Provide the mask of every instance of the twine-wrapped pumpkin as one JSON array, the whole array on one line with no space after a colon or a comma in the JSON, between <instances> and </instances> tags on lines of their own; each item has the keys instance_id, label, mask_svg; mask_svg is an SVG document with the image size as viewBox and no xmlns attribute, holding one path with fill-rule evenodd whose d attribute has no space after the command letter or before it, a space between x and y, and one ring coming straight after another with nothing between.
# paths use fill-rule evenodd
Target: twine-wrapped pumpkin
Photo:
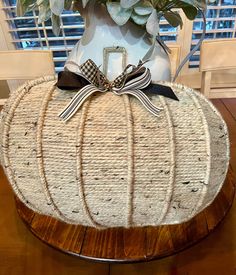
<instances>
[{"instance_id":1,"label":"twine-wrapped pumpkin","mask_svg":"<svg viewBox=\"0 0 236 275\"><path fill-rule=\"evenodd\" d=\"M27 206L37 212L48 215L69 223L98 227L96 228L143 226L181 223L190 219L210 204L219 192L225 179L229 160L229 146L227 129L225 123L214 106L199 93L178 84L164 83L172 88L178 97L178 101L155 95L149 96L154 104L163 108L158 117L154 116L145 109L135 97L118 96L110 92L95 95L89 98L72 119L65 123L57 115L73 97L74 92L62 91L55 87L55 78L47 77L29 83L12 94L2 113L1 128L1 154L3 166L15 193Z\"/></svg>"}]
</instances>

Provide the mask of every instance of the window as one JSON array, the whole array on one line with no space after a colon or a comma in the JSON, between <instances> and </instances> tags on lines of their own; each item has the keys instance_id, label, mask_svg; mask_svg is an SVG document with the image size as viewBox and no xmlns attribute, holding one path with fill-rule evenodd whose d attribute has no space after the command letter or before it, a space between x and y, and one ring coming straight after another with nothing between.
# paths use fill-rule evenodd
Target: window
<instances>
[{"instance_id":1,"label":"window","mask_svg":"<svg viewBox=\"0 0 236 275\"><path fill-rule=\"evenodd\" d=\"M53 33L50 20L39 26L37 22L37 12L30 12L23 17L17 17L15 13L15 8L16 0L0 0L3 4L3 8L11 35L11 41L17 49L23 49L27 50L36 49L49 49L53 51L54 60L57 73L60 69L61 71L70 52L76 43L82 36L84 28L84 24L82 18L79 13L67 11L62 15L61 22L62 30L59 37L55 37ZM216 2L208 6L207 17L207 30L206 39L229 38L236 37L236 0L216 0ZM186 20L183 28L189 29L188 24L192 24L190 28L192 31L185 31L183 29L180 33L178 29L169 26L165 20L161 20L160 28L162 39L168 43L179 43L182 47L182 58L186 55L189 50L195 46L201 36L203 24L199 13L199 15L193 23L187 20ZM187 73L199 67L199 56L200 52L198 51L191 59L188 66L187 71L185 69L184 73Z\"/></svg>"},{"instance_id":2,"label":"window","mask_svg":"<svg viewBox=\"0 0 236 275\"><path fill-rule=\"evenodd\" d=\"M218 0L210 5L209 4L206 16L207 20L207 30L205 39L236 38L236 0ZM203 23L202 19L199 14L197 19L193 22L192 43L191 47L194 47L199 39L202 33ZM189 68L195 68L199 66L199 56L200 52L198 51L191 59L189 63Z\"/></svg>"},{"instance_id":3,"label":"window","mask_svg":"<svg viewBox=\"0 0 236 275\"><path fill-rule=\"evenodd\" d=\"M38 16L37 12L31 12L27 13L24 17L17 17L15 11L16 0L6 0L3 7L9 26L9 30L11 33L12 41L17 49L23 49L27 50L36 49L48 49L53 51L53 55L56 69L56 71L60 71L71 50L76 43L81 37L83 33L84 28L84 24L82 19L79 13L75 13L68 11L64 12L61 19L61 27L62 29L60 35L57 37L53 34L50 20L46 22L41 25L37 24Z\"/></svg>"},{"instance_id":4,"label":"window","mask_svg":"<svg viewBox=\"0 0 236 275\"><path fill-rule=\"evenodd\" d=\"M81 37L83 33L84 25L83 20L79 13L67 11L64 12L61 19L61 24L62 30L59 37L55 37L53 33L50 20L38 26L37 19L38 19L37 12L29 12L23 17L17 17L15 11L16 0L3 0L3 8L6 15L9 26L9 30L11 33L12 41L17 49L23 49L27 50L36 49L49 49L53 51L54 60L56 69L57 72L61 70L71 50ZM161 34L164 40L170 42L175 42L177 37L177 29L170 27L166 21L162 19L161 24Z\"/></svg>"}]
</instances>

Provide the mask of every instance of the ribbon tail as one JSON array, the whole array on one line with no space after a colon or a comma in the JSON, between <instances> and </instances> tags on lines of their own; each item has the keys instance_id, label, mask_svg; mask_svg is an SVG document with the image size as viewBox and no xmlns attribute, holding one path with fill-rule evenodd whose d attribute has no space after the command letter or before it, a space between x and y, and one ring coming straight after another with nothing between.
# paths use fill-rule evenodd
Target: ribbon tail
<instances>
[{"instance_id":1,"label":"ribbon tail","mask_svg":"<svg viewBox=\"0 0 236 275\"><path fill-rule=\"evenodd\" d=\"M118 95L127 94L132 95L138 99L147 110L151 113L157 117L162 109L162 108L155 106L145 94L140 90L130 90L126 91L119 91Z\"/></svg>"},{"instance_id":2,"label":"ribbon tail","mask_svg":"<svg viewBox=\"0 0 236 275\"><path fill-rule=\"evenodd\" d=\"M92 85L87 85L78 92L72 99L69 103L63 110L59 115L59 117L65 121L67 121L72 117L73 117L78 110L84 102L89 97L94 93L100 91L98 92L102 92L96 86Z\"/></svg>"},{"instance_id":3,"label":"ribbon tail","mask_svg":"<svg viewBox=\"0 0 236 275\"><path fill-rule=\"evenodd\" d=\"M59 72L58 76L58 80L56 84L57 87L62 90L79 90L86 86L91 84L91 82L83 75L79 73L75 73L68 71L62 71L64 72Z\"/></svg>"},{"instance_id":4,"label":"ribbon tail","mask_svg":"<svg viewBox=\"0 0 236 275\"><path fill-rule=\"evenodd\" d=\"M164 85L159 84L151 83L147 89L146 87L143 91L144 93L148 93L160 95L174 100L179 101L178 97L176 95L171 87Z\"/></svg>"}]
</instances>

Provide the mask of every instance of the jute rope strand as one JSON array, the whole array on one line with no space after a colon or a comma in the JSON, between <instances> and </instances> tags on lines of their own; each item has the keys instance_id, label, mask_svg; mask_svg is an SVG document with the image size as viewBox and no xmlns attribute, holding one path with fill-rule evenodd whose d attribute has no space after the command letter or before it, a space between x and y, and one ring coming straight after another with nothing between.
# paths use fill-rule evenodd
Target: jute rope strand
<instances>
[{"instance_id":1,"label":"jute rope strand","mask_svg":"<svg viewBox=\"0 0 236 275\"><path fill-rule=\"evenodd\" d=\"M127 226L128 228L132 226L133 222L133 202L134 182L135 178L134 171L135 167L134 166L134 137L133 122L132 111L129 97L127 95L123 95L123 100L126 114L127 126L127 162L128 168L127 173L128 171L127 182Z\"/></svg>"},{"instance_id":2,"label":"jute rope strand","mask_svg":"<svg viewBox=\"0 0 236 275\"><path fill-rule=\"evenodd\" d=\"M189 219L193 213L197 213L204 199L207 194L208 188L207 186L209 182L211 163L210 165L211 160L210 143L209 129L203 112L200 104L197 99L197 96L193 94L191 89L191 91L185 93L194 103L196 109L201 119L204 130L206 145L206 151L207 159L206 164L207 168L205 172L205 177L204 182L206 183L202 188L200 196L198 200L194 206L192 206L192 213L189 213L189 216L185 219ZM186 88L184 85L180 84L172 84L169 86L174 87L176 87L182 89ZM204 100L206 100L205 97Z\"/></svg>"},{"instance_id":3,"label":"jute rope strand","mask_svg":"<svg viewBox=\"0 0 236 275\"><path fill-rule=\"evenodd\" d=\"M159 220L157 221L160 223L164 220L168 212L170 205L171 200L173 195L175 179L175 168L176 160L175 155L176 151L175 144L175 134L170 110L164 97L160 97L160 101L164 108L166 117L168 122L169 132L169 139L170 153L171 151L170 158L170 163L171 161L170 168L170 172L169 185L166 189L166 196L164 201L165 203Z\"/></svg>"},{"instance_id":4,"label":"jute rope strand","mask_svg":"<svg viewBox=\"0 0 236 275\"><path fill-rule=\"evenodd\" d=\"M207 159L206 163L207 169L206 167L205 182L206 184L202 187L201 194L195 208L198 209L200 208L204 200L206 195L207 195L207 191L210 178L211 164L211 147L210 140L211 140L210 136L209 127L206 119L202 109L196 97L197 96L190 92L188 95L193 101L195 105L201 119L204 129L205 134L206 150Z\"/></svg>"},{"instance_id":5,"label":"jute rope strand","mask_svg":"<svg viewBox=\"0 0 236 275\"><path fill-rule=\"evenodd\" d=\"M63 106L71 96L66 92L54 91L53 85L55 78L47 77L31 82L12 95L3 111L1 123L3 131L0 138L3 154L3 163L14 191L24 203L36 212L52 216L66 222L103 229L108 227L157 226L165 224L174 224L187 221L211 203L222 187L229 163L229 143L227 127L218 111L204 96L185 86L166 82L160 83L171 87L179 98L179 102L152 95L153 102L162 105L163 109L159 117L151 117L144 108L140 108L139 103L133 98L112 96L108 93L98 97L93 97L85 103L72 120L66 125L57 118L58 106ZM33 106L26 108L31 101Z\"/></svg>"},{"instance_id":6,"label":"jute rope strand","mask_svg":"<svg viewBox=\"0 0 236 275\"><path fill-rule=\"evenodd\" d=\"M3 130L3 142L2 140L3 154L4 168L8 176L11 183L11 185L13 189L22 202L23 202L34 211L36 211L40 212L40 210L31 202L29 202L20 189L15 178L12 168L11 162L9 156L9 143L10 131L11 123L15 114L15 112L18 107L18 106L25 96L30 90L31 87L38 84L43 80L41 79L38 80L34 81L26 84L24 87L21 87L13 94L17 96L9 109L9 110L6 116L4 125Z\"/></svg>"},{"instance_id":7,"label":"jute rope strand","mask_svg":"<svg viewBox=\"0 0 236 275\"><path fill-rule=\"evenodd\" d=\"M161 82L163 85L167 85L174 89L179 89L185 91L187 95L191 94L193 96L190 98L194 98L198 103L198 108L202 109L201 105L198 101L198 97L199 98L205 102L206 102L209 107L209 108L213 109L215 114L218 116L219 120L223 126L224 132L228 134L228 127L221 114L215 107L211 101L207 100L205 96L204 95L200 93L196 93L193 89L186 86L182 84L170 82L163 81ZM229 138L225 138L226 146L225 156L224 165L224 169L225 173L224 174L226 175L229 166L230 158L230 142ZM209 201L205 200L204 204L204 208L205 208L209 205ZM216 194L218 194L222 187L222 185L219 185L218 190L217 188ZM206 184L206 188L209 183L209 178ZM207 124L208 129L210 128L209 127L207 122L205 119L205 123ZM204 114L202 110L201 110L202 113L204 117ZM207 132L208 136L209 138L209 132ZM206 193L205 199L206 199L207 194ZM210 171L210 166L209 168L209 173ZM210 147L210 142L209 145Z\"/></svg>"},{"instance_id":8,"label":"jute rope strand","mask_svg":"<svg viewBox=\"0 0 236 275\"><path fill-rule=\"evenodd\" d=\"M217 115L220 118L224 128L224 132L226 133L230 132L228 130L228 127L221 114L215 107L211 101L208 101L207 100L204 95L200 93L198 93L198 97L199 97L206 102L207 101L207 102ZM226 158L224 164L225 162L225 171L227 171L229 166L230 160L230 141L228 137L226 140L226 148L227 146L226 154ZM218 194L222 187L223 186L219 186L218 191L217 189L217 194ZM194 94L194 90L189 88L188 88L192 94ZM187 89L187 87L185 86L182 87L185 89ZM196 94L195 96L196 100L197 100ZM206 206L208 206L207 204Z\"/></svg>"},{"instance_id":9,"label":"jute rope strand","mask_svg":"<svg viewBox=\"0 0 236 275\"><path fill-rule=\"evenodd\" d=\"M88 223L91 226L95 227L99 229L103 229L104 227L97 223L93 218L90 212L89 207L86 201L86 198L84 190L83 173L83 168L82 161L83 155L82 157L83 149L83 142L85 125L88 111L91 100L91 98L89 98L85 103L83 106L80 121L78 125L77 133L76 150L76 168L77 166L76 174L76 178L78 185L80 200L82 202L82 206L83 212Z\"/></svg>"},{"instance_id":10,"label":"jute rope strand","mask_svg":"<svg viewBox=\"0 0 236 275\"><path fill-rule=\"evenodd\" d=\"M46 92L42 102L41 108L39 112L38 123L36 133L36 147L37 161L40 180L47 202L47 204L53 207L56 214L64 220L69 223L73 223L74 222L70 219L69 219L60 211L52 197L51 193L50 192L47 180L45 173L44 161L43 152L43 129L47 110L49 102L56 87L54 85L50 90Z\"/></svg>"}]
</instances>

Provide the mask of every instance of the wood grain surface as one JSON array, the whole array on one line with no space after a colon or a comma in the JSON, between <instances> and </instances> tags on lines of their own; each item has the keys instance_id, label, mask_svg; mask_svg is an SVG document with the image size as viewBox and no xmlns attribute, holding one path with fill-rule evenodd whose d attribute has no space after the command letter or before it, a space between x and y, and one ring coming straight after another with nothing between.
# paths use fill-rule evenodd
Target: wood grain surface
<instances>
[{"instance_id":1,"label":"wood grain surface","mask_svg":"<svg viewBox=\"0 0 236 275\"><path fill-rule=\"evenodd\" d=\"M228 175L221 191L213 203L205 210L188 222L177 225L168 225L156 227L136 228L127 229L123 228L115 228L104 230L98 230L94 228L71 225L64 223L53 218L37 214L30 210L20 201L16 198L16 205L18 213L31 232L37 237L45 243L68 254L72 254L85 259L101 262L122 263L142 262L157 259L174 254L196 243L208 235L221 221L225 216L232 204L235 192L235 184L232 171L233 170L229 169Z\"/></svg>"}]
</instances>

